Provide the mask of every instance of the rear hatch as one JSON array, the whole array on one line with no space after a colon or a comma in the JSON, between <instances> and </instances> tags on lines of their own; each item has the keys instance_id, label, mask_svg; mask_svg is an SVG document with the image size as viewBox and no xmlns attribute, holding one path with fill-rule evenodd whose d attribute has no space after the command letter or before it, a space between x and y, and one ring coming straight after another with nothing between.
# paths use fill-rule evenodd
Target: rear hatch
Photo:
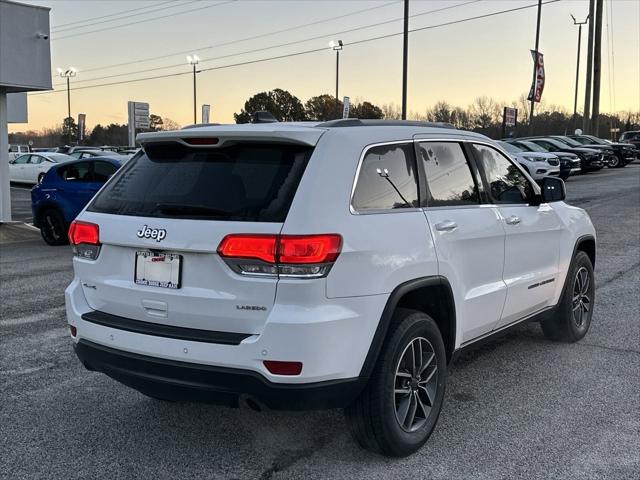
<instances>
[{"instance_id":1,"label":"rear hatch","mask_svg":"<svg viewBox=\"0 0 640 480\"><path fill-rule=\"evenodd\" d=\"M95 310L131 319L196 329L253 334L261 332L275 300L277 277L242 275L233 271L215 251L228 234L276 234L280 232L300 180L321 130L305 128L316 132L304 139L288 139L280 133L275 139L268 135L252 137L249 142L238 136L198 137L196 132L187 132L183 138L151 137L144 142L144 154L126 164L95 198L78 220L99 225L100 252L96 261L76 259L75 267L89 305Z\"/></svg>"}]
</instances>

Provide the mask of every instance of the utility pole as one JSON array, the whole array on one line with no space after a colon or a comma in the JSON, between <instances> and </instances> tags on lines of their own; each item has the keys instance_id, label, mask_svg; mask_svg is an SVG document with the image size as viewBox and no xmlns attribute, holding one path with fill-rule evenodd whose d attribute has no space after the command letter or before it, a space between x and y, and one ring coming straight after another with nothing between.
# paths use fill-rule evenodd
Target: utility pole
<instances>
[{"instance_id":1,"label":"utility pole","mask_svg":"<svg viewBox=\"0 0 640 480\"><path fill-rule=\"evenodd\" d=\"M593 64L593 47L594 29L595 7L595 0L590 0L589 7L589 13L588 17L589 21L588 39L587 67L585 93L585 100L583 116L583 127L582 129L584 134L590 133L590 123L591 101L592 84Z\"/></svg>"},{"instance_id":2,"label":"utility pole","mask_svg":"<svg viewBox=\"0 0 640 480\"><path fill-rule=\"evenodd\" d=\"M529 129L529 135L532 136L533 134L533 122L535 103L535 94L537 79L537 69L538 65L540 26L541 20L542 0L538 0L537 21L536 31L535 48L535 54L532 85L533 86L531 102L530 108Z\"/></svg>"},{"instance_id":3,"label":"utility pole","mask_svg":"<svg viewBox=\"0 0 640 480\"><path fill-rule=\"evenodd\" d=\"M406 120L407 116L407 86L408 64L408 36L409 14L409 0L404 0L404 20L403 43L403 81L402 88L402 120Z\"/></svg>"},{"instance_id":4,"label":"utility pole","mask_svg":"<svg viewBox=\"0 0 640 480\"><path fill-rule=\"evenodd\" d=\"M586 18L584 22L577 22L574 16L572 14L571 17L573 19L574 25L579 25L578 32L577 54L576 69L575 91L574 100L574 110L573 114L574 124L574 130L577 129L577 109L578 93L579 79L580 63L581 41L581 35L582 25L588 23L589 17Z\"/></svg>"},{"instance_id":5,"label":"utility pole","mask_svg":"<svg viewBox=\"0 0 640 480\"><path fill-rule=\"evenodd\" d=\"M599 134L600 95L601 79L601 50L602 30L603 8L604 0L597 0L596 5L596 17L594 41L593 66L593 97L592 124L591 133L597 137Z\"/></svg>"}]
</instances>

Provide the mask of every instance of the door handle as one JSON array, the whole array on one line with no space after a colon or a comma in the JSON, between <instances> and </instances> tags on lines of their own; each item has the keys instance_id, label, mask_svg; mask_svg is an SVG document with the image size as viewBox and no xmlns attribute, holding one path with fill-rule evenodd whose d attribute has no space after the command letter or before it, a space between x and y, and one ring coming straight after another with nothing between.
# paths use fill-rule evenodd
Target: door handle
<instances>
[{"instance_id":1,"label":"door handle","mask_svg":"<svg viewBox=\"0 0 640 480\"><path fill-rule=\"evenodd\" d=\"M505 220L508 225L516 225L520 223L521 221L521 220L518 216L512 215Z\"/></svg>"},{"instance_id":2,"label":"door handle","mask_svg":"<svg viewBox=\"0 0 640 480\"><path fill-rule=\"evenodd\" d=\"M457 228L458 226L456 222L448 220L444 221L436 224L435 226L436 230L441 231L451 231Z\"/></svg>"}]
</instances>

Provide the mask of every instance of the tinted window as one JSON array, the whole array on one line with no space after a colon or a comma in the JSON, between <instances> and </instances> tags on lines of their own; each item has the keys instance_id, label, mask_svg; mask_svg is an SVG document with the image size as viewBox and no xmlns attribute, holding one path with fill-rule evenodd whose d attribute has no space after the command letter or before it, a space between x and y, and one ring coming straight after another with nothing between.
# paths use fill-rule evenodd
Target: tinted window
<instances>
[{"instance_id":1,"label":"tinted window","mask_svg":"<svg viewBox=\"0 0 640 480\"><path fill-rule=\"evenodd\" d=\"M409 208L419 207L416 170L412 143L372 147L368 150L362 162L351 205L357 210Z\"/></svg>"},{"instance_id":2,"label":"tinted window","mask_svg":"<svg viewBox=\"0 0 640 480\"><path fill-rule=\"evenodd\" d=\"M428 206L439 206L477 204L479 200L477 189L464 153L460 144L448 142L438 143L426 142L418 145L418 156L424 165L429 193Z\"/></svg>"},{"instance_id":3,"label":"tinted window","mask_svg":"<svg viewBox=\"0 0 640 480\"><path fill-rule=\"evenodd\" d=\"M481 145L474 145L478 161L479 166L489 187L490 195L495 203L525 203L533 196L533 191L531 186L525 177L513 163L493 148Z\"/></svg>"},{"instance_id":4,"label":"tinted window","mask_svg":"<svg viewBox=\"0 0 640 480\"><path fill-rule=\"evenodd\" d=\"M43 160L43 158L37 155L31 155L28 163L33 164L38 164L42 162Z\"/></svg>"},{"instance_id":5,"label":"tinted window","mask_svg":"<svg viewBox=\"0 0 640 480\"><path fill-rule=\"evenodd\" d=\"M74 182L88 182L92 181L92 178L90 170L90 162L78 162L80 163L75 163L59 168L58 171L59 176L64 180Z\"/></svg>"},{"instance_id":6,"label":"tinted window","mask_svg":"<svg viewBox=\"0 0 640 480\"><path fill-rule=\"evenodd\" d=\"M138 216L272 222L282 222L285 218L312 149L308 147L274 144L238 144L231 146L206 149L193 149L174 143L147 145L144 153L124 165L105 189L101 191L90 206L89 211Z\"/></svg>"},{"instance_id":7,"label":"tinted window","mask_svg":"<svg viewBox=\"0 0 640 480\"><path fill-rule=\"evenodd\" d=\"M23 155L18 157L14 160L14 164L26 164L29 160L30 155Z\"/></svg>"},{"instance_id":8,"label":"tinted window","mask_svg":"<svg viewBox=\"0 0 640 480\"><path fill-rule=\"evenodd\" d=\"M93 179L95 182L99 182L104 183L117 171L117 167L110 163L102 161L95 161L94 164L94 172Z\"/></svg>"}]
</instances>

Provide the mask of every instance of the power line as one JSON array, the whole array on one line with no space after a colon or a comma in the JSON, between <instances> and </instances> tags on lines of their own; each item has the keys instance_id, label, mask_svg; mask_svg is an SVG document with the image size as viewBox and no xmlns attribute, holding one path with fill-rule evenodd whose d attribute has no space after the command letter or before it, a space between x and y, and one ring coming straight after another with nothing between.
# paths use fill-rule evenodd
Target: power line
<instances>
[{"instance_id":1,"label":"power line","mask_svg":"<svg viewBox=\"0 0 640 480\"><path fill-rule=\"evenodd\" d=\"M69 28L69 26L90 22L116 16L125 16L130 13L142 10L146 10L150 7L146 6L144 7L140 7L133 9L121 11L114 13L96 17L92 17L63 24L57 25L51 27L51 33L56 33L61 30L65 30ZM169 3L173 3L172 7L164 7L169 8L185 5L177 3L175 0L167 0L155 5L155 8ZM71 28L81 28L87 25L81 25ZM116 19L106 20L106 22L111 21L115 21ZM93 25L96 23L89 23L88 25Z\"/></svg>"},{"instance_id":2,"label":"power line","mask_svg":"<svg viewBox=\"0 0 640 480\"><path fill-rule=\"evenodd\" d=\"M197 51L202 51L248 41L262 38L303 28L327 22L344 18L358 14L386 7L400 2L396 0L394 1L380 5L363 9L337 16L331 17L316 21L266 33L242 38L237 40L186 50L176 52L152 57L98 67L83 69L83 72L101 70L156 60L174 56L188 54Z\"/></svg>"},{"instance_id":3,"label":"power line","mask_svg":"<svg viewBox=\"0 0 640 480\"><path fill-rule=\"evenodd\" d=\"M270 61L304 55L329 50L325 47L313 49L259 59L212 67L200 70L201 72L214 71ZM421 27L409 30L409 33L413 33L476 20L536 7L538 4L534 4L490 13L429 26ZM102 84L91 85L74 88L74 90L81 90L109 86L119 85L151 80L173 77L191 74L190 71L174 73L136 79L126 80ZM397 33L388 34L350 42L349 45L357 45L401 35L404 32L395 32ZM30 96L34 96L55 93L64 92L64 90L54 90L50 91L30 93ZM561 0L548 0L542 4L558 3Z\"/></svg>"},{"instance_id":4,"label":"power line","mask_svg":"<svg viewBox=\"0 0 640 480\"><path fill-rule=\"evenodd\" d=\"M239 0L227 0L222 2L202 7L195 8L190 10L186 10L156 17L143 19L127 23L93 30L86 32L81 32L60 37L55 37L51 38L51 41L73 38L108 30L112 30L142 23L185 14L215 7L238 1Z\"/></svg>"},{"instance_id":5,"label":"power line","mask_svg":"<svg viewBox=\"0 0 640 480\"><path fill-rule=\"evenodd\" d=\"M201 59L202 62L216 60L253 53L260 52L276 48L280 48L333 36L344 34L375 27L403 20L403 17L380 22L363 26L353 28L346 30L288 42L276 45L258 48L242 52L235 53ZM142 73L145 73L183 66L183 63L175 64L138 70L137 71L79 80L73 83L81 83L98 80L103 80ZM412 15L409 18L413 18L450 9L467 5L472 3L476 3L483 0L472 0L464 3L449 6ZM190 53L197 50L187 50L185 53ZM62 84L57 84L53 86L65 86Z\"/></svg>"}]
</instances>

